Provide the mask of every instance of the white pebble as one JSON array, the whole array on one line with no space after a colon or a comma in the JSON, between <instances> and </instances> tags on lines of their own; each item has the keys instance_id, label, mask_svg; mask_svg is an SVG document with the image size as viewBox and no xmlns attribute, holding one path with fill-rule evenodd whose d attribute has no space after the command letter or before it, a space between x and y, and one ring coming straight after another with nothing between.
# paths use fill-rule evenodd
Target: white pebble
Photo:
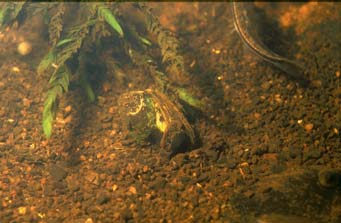
<instances>
[{"instance_id":1,"label":"white pebble","mask_svg":"<svg viewBox=\"0 0 341 223\"><path fill-rule=\"evenodd\" d=\"M17 48L18 53L24 56L25 55L29 55L27 54L31 53L32 49L32 47L31 43L27 42L28 41L24 41L20 43Z\"/></svg>"}]
</instances>

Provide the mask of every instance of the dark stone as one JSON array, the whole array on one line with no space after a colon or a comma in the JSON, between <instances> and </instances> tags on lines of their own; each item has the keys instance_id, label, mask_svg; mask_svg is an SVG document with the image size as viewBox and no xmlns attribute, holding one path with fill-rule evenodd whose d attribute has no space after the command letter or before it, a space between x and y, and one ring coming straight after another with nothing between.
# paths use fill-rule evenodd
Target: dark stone
<instances>
[{"instance_id":1,"label":"dark stone","mask_svg":"<svg viewBox=\"0 0 341 223\"><path fill-rule=\"evenodd\" d=\"M104 193L100 193L98 196L97 201L96 200L97 204L102 205L106 203L110 200L110 196L109 198L108 194Z\"/></svg>"},{"instance_id":2,"label":"dark stone","mask_svg":"<svg viewBox=\"0 0 341 223\"><path fill-rule=\"evenodd\" d=\"M185 184L191 181L192 180L191 177L185 176L181 176L180 179L181 182Z\"/></svg>"},{"instance_id":3,"label":"dark stone","mask_svg":"<svg viewBox=\"0 0 341 223\"><path fill-rule=\"evenodd\" d=\"M236 163L235 159L231 158L227 160L227 164L226 162L228 168L233 169L237 166L237 161Z\"/></svg>"},{"instance_id":4,"label":"dark stone","mask_svg":"<svg viewBox=\"0 0 341 223\"><path fill-rule=\"evenodd\" d=\"M258 147L254 150L253 150L252 154L255 155L259 155L260 156L268 152L268 148L266 147Z\"/></svg>"},{"instance_id":5,"label":"dark stone","mask_svg":"<svg viewBox=\"0 0 341 223\"><path fill-rule=\"evenodd\" d=\"M205 173L201 174L201 176L197 179L197 183L201 183L207 181L209 178L210 177L206 174Z\"/></svg>"},{"instance_id":6,"label":"dark stone","mask_svg":"<svg viewBox=\"0 0 341 223\"><path fill-rule=\"evenodd\" d=\"M243 193L247 198L251 198L256 194L252 191L249 190Z\"/></svg>"},{"instance_id":7,"label":"dark stone","mask_svg":"<svg viewBox=\"0 0 341 223\"><path fill-rule=\"evenodd\" d=\"M58 156L56 153L52 152L50 156L49 157L50 160L56 160Z\"/></svg>"},{"instance_id":8,"label":"dark stone","mask_svg":"<svg viewBox=\"0 0 341 223\"><path fill-rule=\"evenodd\" d=\"M68 174L67 171L63 170L65 169L61 167L60 166L55 164L51 164L50 166L50 170L49 171L50 175L54 181L60 181L64 179Z\"/></svg>"},{"instance_id":9,"label":"dark stone","mask_svg":"<svg viewBox=\"0 0 341 223\"><path fill-rule=\"evenodd\" d=\"M154 189L164 189L167 183L167 182L166 180L162 178L159 178L154 181L154 184L151 185L151 188Z\"/></svg>"},{"instance_id":10,"label":"dark stone","mask_svg":"<svg viewBox=\"0 0 341 223\"><path fill-rule=\"evenodd\" d=\"M300 155L301 151L297 148L290 148L289 151L289 156L293 159L294 159Z\"/></svg>"},{"instance_id":11,"label":"dark stone","mask_svg":"<svg viewBox=\"0 0 341 223\"><path fill-rule=\"evenodd\" d=\"M263 193L268 193L274 189L271 187L267 187L263 189L262 192Z\"/></svg>"}]
</instances>

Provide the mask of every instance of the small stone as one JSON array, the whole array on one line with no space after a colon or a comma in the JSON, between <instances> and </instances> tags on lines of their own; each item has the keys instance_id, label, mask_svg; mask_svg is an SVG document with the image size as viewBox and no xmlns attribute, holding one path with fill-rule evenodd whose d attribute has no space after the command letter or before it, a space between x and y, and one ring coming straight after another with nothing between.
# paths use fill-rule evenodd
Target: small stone
<instances>
[{"instance_id":1,"label":"small stone","mask_svg":"<svg viewBox=\"0 0 341 223\"><path fill-rule=\"evenodd\" d=\"M18 53L24 56L25 55L29 55L27 54L31 53L32 49L32 47L31 43L27 42L28 41L24 41L20 43L17 48Z\"/></svg>"},{"instance_id":2,"label":"small stone","mask_svg":"<svg viewBox=\"0 0 341 223\"><path fill-rule=\"evenodd\" d=\"M65 107L64 110L67 114L68 113L72 110L72 106L70 105L69 105Z\"/></svg>"},{"instance_id":3,"label":"small stone","mask_svg":"<svg viewBox=\"0 0 341 223\"><path fill-rule=\"evenodd\" d=\"M128 191L133 194L135 194L133 195L137 194L137 191L135 187L131 186L130 186Z\"/></svg>"},{"instance_id":4,"label":"small stone","mask_svg":"<svg viewBox=\"0 0 341 223\"><path fill-rule=\"evenodd\" d=\"M266 90L270 88L271 83L269 82L263 82L261 86L262 89Z\"/></svg>"},{"instance_id":5,"label":"small stone","mask_svg":"<svg viewBox=\"0 0 341 223\"><path fill-rule=\"evenodd\" d=\"M104 92L108 92L111 88L111 86L109 82L105 82L102 84L102 88Z\"/></svg>"},{"instance_id":6,"label":"small stone","mask_svg":"<svg viewBox=\"0 0 341 223\"><path fill-rule=\"evenodd\" d=\"M96 156L97 159L100 159L104 156L100 153L97 153Z\"/></svg>"},{"instance_id":7,"label":"small stone","mask_svg":"<svg viewBox=\"0 0 341 223\"><path fill-rule=\"evenodd\" d=\"M146 192L145 197L147 200L151 200L153 196L151 193L147 193Z\"/></svg>"},{"instance_id":8,"label":"small stone","mask_svg":"<svg viewBox=\"0 0 341 223\"><path fill-rule=\"evenodd\" d=\"M109 156L110 161L111 160L114 160L116 158L116 154L115 153L111 153Z\"/></svg>"},{"instance_id":9,"label":"small stone","mask_svg":"<svg viewBox=\"0 0 341 223\"><path fill-rule=\"evenodd\" d=\"M312 128L313 130L314 125L311 123L307 124L306 123L305 127L304 127L307 132L311 132Z\"/></svg>"},{"instance_id":10,"label":"small stone","mask_svg":"<svg viewBox=\"0 0 341 223\"><path fill-rule=\"evenodd\" d=\"M87 220L83 223L93 223L93 220L90 218L86 219Z\"/></svg>"},{"instance_id":11,"label":"small stone","mask_svg":"<svg viewBox=\"0 0 341 223\"><path fill-rule=\"evenodd\" d=\"M322 81L320 80L314 80L311 82L314 87L318 88L322 86Z\"/></svg>"},{"instance_id":12,"label":"small stone","mask_svg":"<svg viewBox=\"0 0 341 223\"><path fill-rule=\"evenodd\" d=\"M85 177L85 178L87 181L92 183L96 185L99 185L99 174L93 171L90 171Z\"/></svg>"},{"instance_id":13,"label":"small stone","mask_svg":"<svg viewBox=\"0 0 341 223\"><path fill-rule=\"evenodd\" d=\"M26 107L30 107L32 101L26 98L23 98L23 105Z\"/></svg>"},{"instance_id":14,"label":"small stone","mask_svg":"<svg viewBox=\"0 0 341 223\"><path fill-rule=\"evenodd\" d=\"M115 184L112 186L112 190L115 191L118 189L118 185Z\"/></svg>"},{"instance_id":15,"label":"small stone","mask_svg":"<svg viewBox=\"0 0 341 223\"><path fill-rule=\"evenodd\" d=\"M259 113L254 113L254 117L255 119L259 119L261 116L261 114Z\"/></svg>"},{"instance_id":16,"label":"small stone","mask_svg":"<svg viewBox=\"0 0 341 223\"><path fill-rule=\"evenodd\" d=\"M102 205L106 203L110 200L110 197L105 193L100 193L97 199L97 204Z\"/></svg>"},{"instance_id":17,"label":"small stone","mask_svg":"<svg viewBox=\"0 0 341 223\"><path fill-rule=\"evenodd\" d=\"M339 134L339 132L337 128L333 128L333 132L337 135Z\"/></svg>"},{"instance_id":18,"label":"small stone","mask_svg":"<svg viewBox=\"0 0 341 223\"><path fill-rule=\"evenodd\" d=\"M106 100L105 97L99 96L97 96L98 104L101 105L105 104Z\"/></svg>"},{"instance_id":19,"label":"small stone","mask_svg":"<svg viewBox=\"0 0 341 223\"><path fill-rule=\"evenodd\" d=\"M19 207L18 209L18 213L21 215L25 215L27 210L27 208L25 207Z\"/></svg>"},{"instance_id":20,"label":"small stone","mask_svg":"<svg viewBox=\"0 0 341 223\"><path fill-rule=\"evenodd\" d=\"M116 107L110 107L109 109L109 113L112 114L116 113Z\"/></svg>"},{"instance_id":21,"label":"small stone","mask_svg":"<svg viewBox=\"0 0 341 223\"><path fill-rule=\"evenodd\" d=\"M144 167L143 165L143 173L144 173L148 172L149 168L149 167L145 165Z\"/></svg>"},{"instance_id":22,"label":"small stone","mask_svg":"<svg viewBox=\"0 0 341 223\"><path fill-rule=\"evenodd\" d=\"M237 165L237 163L235 159L231 158L227 160L227 167L230 169L234 169Z\"/></svg>"},{"instance_id":23,"label":"small stone","mask_svg":"<svg viewBox=\"0 0 341 223\"><path fill-rule=\"evenodd\" d=\"M256 194L252 191L248 190L249 191L244 192L244 195L248 198L250 198L254 196Z\"/></svg>"},{"instance_id":24,"label":"small stone","mask_svg":"<svg viewBox=\"0 0 341 223\"><path fill-rule=\"evenodd\" d=\"M59 166L60 165L52 164L50 167L50 171L49 171L51 176L53 180L57 181L61 181L62 180L66 177L68 173L64 170L65 169Z\"/></svg>"},{"instance_id":25,"label":"small stone","mask_svg":"<svg viewBox=\"0 0 341 223\"><path fill-rule=\"evenodd\" d=\"M217 220L219 218L220 214L220 208L218 207L216 207L212 209L211 214L212 219Z\"/></svg>"}]
</instances>

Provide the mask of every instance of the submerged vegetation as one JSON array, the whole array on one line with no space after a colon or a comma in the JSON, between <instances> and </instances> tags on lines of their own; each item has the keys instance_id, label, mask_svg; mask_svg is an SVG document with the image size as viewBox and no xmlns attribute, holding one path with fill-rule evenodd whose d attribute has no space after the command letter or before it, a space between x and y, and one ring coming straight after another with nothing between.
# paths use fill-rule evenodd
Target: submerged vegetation
<instances>
[{"instance_id":1,"label":"submerged vegetation","mask_svg":"<svg viewBox=\"0 0 341 223\"><path fill-rule=\"evenodd\" d=\"M149 7L142 3L128 3L122 4L115 2L80 2L76 3L58 2L41 2L37 3L25 2L16 3L12 2L3 2L0 9L0 27L3 29L16 23L19 27L24 21L29 21L31 16L38 15L43 17L45 22L50 46L49 50L37 68L37 74L49 78L44 107L42 124L44 133L47 137L51 137L53 124L58 108L58 102L69 89L71 81L79 84L84 90L90 102L94 102L96 98L92 82L98 74L97 70L104 70L108 72L119 72L122 63L126 62L121 58L128 58L129 62L142 67L154 81L154 86L160 94L166 94L174 100L180 100L196 108L202 108L202 103L191 96L184 86L189 78L184 66L183 58L179 53L179 42L173 34L160 25L158 20ZM182 119L179 128L185 126L186 132L190 132L190 139L193 140L193 131L186 120ZM174 112L183 113L182 108L172 110L172 117L183 117L182 114L174 115ZM135 10L136 14L128 14L128 10ZM132 16L137 18L138 22L128 18ZM92 67L101 68L91 72ZM154 54L156 48L159 54ZM167 113L163 109L162 113Z\"/></svg>"}]
</instances>

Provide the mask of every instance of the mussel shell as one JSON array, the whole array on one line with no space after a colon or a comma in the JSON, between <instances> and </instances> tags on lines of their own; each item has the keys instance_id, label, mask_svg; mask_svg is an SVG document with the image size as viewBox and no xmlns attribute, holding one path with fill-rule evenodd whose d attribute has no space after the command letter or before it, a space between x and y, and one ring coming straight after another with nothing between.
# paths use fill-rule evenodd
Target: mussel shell
<instances>
[{"instance_id":1,"label":"mussel shell","mask_svg":"<svg viewBox=\"0 0 341 223\"><path fill-rule=\"evenodd\" d=\"M148 89L144 91L133 91L122 94L118 100L120 117L121 115L122 125L129 133L128 135L141 145L148 143L159 144L162 149L168 151L171 157L174 154L188 150L193 145L194 137L194 132L186 119L177 105L169 100L167 96L160 92Z\"/></svg>"}]
</instances>

